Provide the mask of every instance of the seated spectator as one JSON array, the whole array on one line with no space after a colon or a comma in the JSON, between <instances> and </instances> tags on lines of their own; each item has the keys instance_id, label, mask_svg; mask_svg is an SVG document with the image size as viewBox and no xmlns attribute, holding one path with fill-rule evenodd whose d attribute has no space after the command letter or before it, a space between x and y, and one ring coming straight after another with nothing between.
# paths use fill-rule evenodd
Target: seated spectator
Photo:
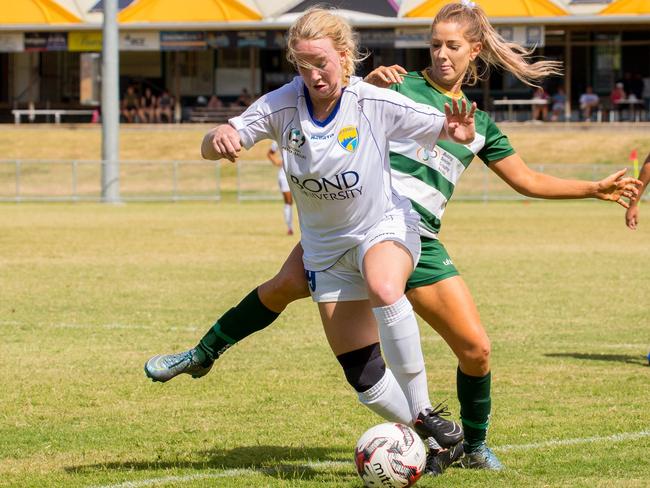
<instances>
[{"instance_id":1,"label":"seated spectator","mask_svg":"<svg viewBox=\"0 0 650 488\"><path fill-rule=\"evenodd\" d=\"M551 104L552 102L551 111L551 121L557 121L563 119L564 115L566 99L566 95L564 90L562 87L558 87L557 91L551 98Z\"/></svg>"},{"instance_id":2,"label":"seated spectator","mask_svg":"<svg viewBox=\"0 0 650 488\"><path fill-rule=\"evenodd\" d=\"M237 100L234 104L243 107L247 107L251 105L253 101L253 100L246 88L242 88L242 91Z\"/></svg>"},{"instance_id":3,"label":"seated spectator","mask_svg":"<svg viewBox=\"0 0 650 488\"><path fill-rule=\"evenodd\" d=\"M644 106L646 111L646 116L649 121L650 119L650 77L644 77L643 80L643 85L642 98L644 102Z\"/></svg>"},{"instance_id":4,"label":"seated spectator","mask_svg":"<svg viewBox=\"0 0 650 488\"><path fill-rule=\"evenodd\" d=\"M614 107L621 100L626 99L626 93L624 89L624 84L621 82L617 82L610 94L610 99Z\"/></svg>"},{"instance_id":5,"label":"seated spectator","mask_svg":"<svg viewBox=\"0 0 650 488\"><path fill-rule=\"evenodd\" d=\"M139 99L137 95L133 86L129 85L122 101L122 107L121 112L126 122L129 123L137 122L140 110L140 104Z\"/></svg>"},{"instance_id":6,"label":"seated spectator","mask_svg":"<svg viewBox=\"0 0 650 488\"><path fill-rule=\"evenodd\" d=\"M610 100L612 107L612 109L616 115L617 119L621 121L622 115L622 108L619 104L620 101L626 99L627 96L625 91L623 82L617 82L614 87L610 93Z\"/></svg>"},{"instance_id":7,"label":"seated spectator","mask_svg":"<svg viewBox=\"0 0 650 488\"><path fill-rule=\"evenodd\" d=\"M580 96L579 100L580 108L582 112L583 119L587 121L591 120L592 113L597 109L600 103L599 96L593 92L593 86L587 86L585 92Z\"/></svg>"},{"instance_id":8,"label":"seated spectator","mask_svg":"<svg viewBox=\"0 0 650 488\"><path fill-rule=\"evenodd\" d=\"M167 90L164 90L158 99L157 110L157 116L156 118L158 122L163 122L163 115L166 119L166 122L171 123L173 119L174 98L171 96Z\"/></svg>"},{"instance_id":9,"label":"seated spectator","mask_svg":"<svg viewBox=\"0 0 650 488\"><path fill-rule=\"evenodd\" d=\"M207 105L208 108L213 108L218 109L223 107L224 105L222 101L216 95L212 95Z\"/></svg>"},{"instance_id":10,"label":"seated spectator","mask_svg":"<svg viewBox=\"0 0 650 488\"><path fill-rule=\"evenodd\" d=\"M534 121L539 120L543 121L547 119L548 115L548 103L543 103L545 104L534 104L532 107L532 117ZM543 87L537 87L534 92L532 99L535 100L543 100L546 102L548 102L549 96L546 92Z\"/></svg>"},{"instance_id":11,"label":"seated spectator","mask_svg":"<svg viewBox=\"0 0 650 488\"><path fill-rule=\"evenodd\" d=\"M147 87L140 101L140 116L143 122L148 123L154 123L156 120L156 112L157 98L153 94L151 89Z\"/></svg>"}]
</instances>

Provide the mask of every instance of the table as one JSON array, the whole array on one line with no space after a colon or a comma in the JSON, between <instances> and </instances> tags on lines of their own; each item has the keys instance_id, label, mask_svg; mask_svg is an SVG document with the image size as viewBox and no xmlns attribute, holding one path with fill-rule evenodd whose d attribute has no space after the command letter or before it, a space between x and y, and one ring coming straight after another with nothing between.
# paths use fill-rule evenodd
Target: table
<instances>
[{"instance_id":1,"label":"table","mask_svg":"<svg viewBox=\"0 0 650 488\"><path fill-rule=\"evenodd\" d=\"M36 115L54 115L55 123L60 124L62 115L88 115L92 116L94 110L82 110L60 109L15 109L11 111L14 116L14 124L21 124L21 117L26 114L32 121Z\"/></svg>"},{"instance_id":2,"label":"table","mask_svg":"<svg viewBox=\"0 0 650 488\"><path fill-rule=\"evenodd\" d=\"M499 100L494 100L493 103L496 106L508 106L508 120L512 121L514 113L514 106L523 106L528 105L532 107L534 105L547 105L549 102L549 100L543 99L503 99Z\"/></svg>"},{"instance_id":3,"label":"table","mask_svg":"<svg viewBox=\"0 0 650 488\"><path fill-rule=\"evenodd\" d=\"M644 101L636 98L629 98L627 99L621 99L615 102L615 106L619 113L615 115L619 116L621 111L626 108L630 110L630 119L639 122L643 113Z\"/></svg>"}]
</instances>

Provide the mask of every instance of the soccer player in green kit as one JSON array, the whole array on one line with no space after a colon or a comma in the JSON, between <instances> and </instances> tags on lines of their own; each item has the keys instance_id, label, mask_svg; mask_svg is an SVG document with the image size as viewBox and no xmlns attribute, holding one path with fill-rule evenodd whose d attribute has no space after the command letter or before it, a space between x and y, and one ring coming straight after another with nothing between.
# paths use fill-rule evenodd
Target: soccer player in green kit
<instances>
[{"instance_id":1,"label":"soccer player in green kit","mask_svg":"<svg viewBox=\"0 0 650 488\"><path fill-rule=\"evenodd\" d=\"M408 283L407 297L417 313L441 335L458 358L457 391L465 437L463 467L497 470L504 468L485 441L491 409L490 343L469 290L437 237L444 210L462 173L476 155L493 171L517 191L528 196L542 198L597 198L616 202L627 208L628 204L623 198L635 198L639 181L624 177L624 169L598 182L560 179L530 170L486 113L476 111L476 140L467 146L440 142L431 154L410 141L391 142L391 163L394 189L409 198L421 217L422 256ZM507 70L529 85L559 71L558 63L549 61L527 62L527 50L515 44L504 41L493 29L483 11L472 3L452 3L442 8L433 22L431 32L431 66L423 71L409 74L399 66L377 68L365 78L370 83L394 89L415 100L440 109L453 100L464 98L461 86L478 82L476 61L479 57L488 67L493 65ZM301 259L302 251L298 244L277 275L254 290L237 305L222 316L194 348L180 353L154 356L145 365L146 374L155 381L166 381L183 372L198 377L205 375L215 361L225 350L245 337L271 324L290 302L309 296ZM431 474L440 474L455 457L441 453L437 466L426 466ZM364 362L354 365L362 372L365 366Z\"/></svg>"}]
</instances>

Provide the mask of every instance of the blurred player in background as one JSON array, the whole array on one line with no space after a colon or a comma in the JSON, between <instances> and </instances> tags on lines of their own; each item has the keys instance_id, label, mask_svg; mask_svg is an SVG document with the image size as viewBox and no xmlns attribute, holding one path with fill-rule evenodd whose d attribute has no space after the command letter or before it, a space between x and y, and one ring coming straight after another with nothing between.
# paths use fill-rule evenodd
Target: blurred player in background
<instances>
[{"instance_id":1,"label":"blurred player in background","mask_svg":"<svg viewBox=\"0 0 650 488\"><path fill-rule=\"evenodd\" d=\"M273 141L267 153L268 158L274 166L278 167L277 179L279 188L282 194L284 202L284 218L287 228L287 235L293 235L293 215L292 206L293 202L289 184L287 180L286 174L282 166L282 159L277 142Z\"/></svg>"},{"instance_id":2,"label":"blurred player in background","mask_svg":"<svg viewBox=\"0 0 650 488\"><path fill-rule=\"evenodd\" d=\"M625 216L626 225L632 230L636 230L639 220L639 206L642 195L650 181L650 153L649 153L639 173L639 179L642 183L639 192L638 198L632 201L629 208L627 210ZM650 354L649 356L649 362L650 360Z\"/></svg>"}]
</instances>

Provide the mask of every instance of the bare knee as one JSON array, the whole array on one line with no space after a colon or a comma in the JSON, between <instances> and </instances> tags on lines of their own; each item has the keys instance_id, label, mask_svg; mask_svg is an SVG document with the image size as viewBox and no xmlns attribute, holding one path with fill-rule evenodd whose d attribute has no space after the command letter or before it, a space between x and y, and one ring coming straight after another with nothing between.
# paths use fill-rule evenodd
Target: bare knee
<instances>
[{"instance_id":1,"label":"bare knee","mask_svg":"<svg viewBox=\"0 0 650 488\"><path fill-rule=\"evenodd\" d=\"M368 282L368 286L369 298L372 306L376 307L392 305L400 299L404 294L404 288L395 283L391 282L391 280L379 280L376 282Z\"/></svg>"},{"instance_id":2,"label":"bare knee","mask_svg":"<svg viewBox=\"0 0 650 488\"><path fill-rule=\"evenodd\" d=\"M289 273L281 271L274 277L260 286L258 290L260 299L265 306L276 313L280 313L292 302L309 296L309 292L306 280L303 273Z\"/></svg>"},{"instance_id":3,"label":"bare knee","mask_svg":"<svg viewBox=\"0 0 650 488\"><path fill-rule=\"evenodd\" d=\"M469 344L458 353L459 364L462 371L466 374L479 377L484 376L490 371L491 344L489 338L486 337L481 340L471 344Z\"/></svg>"}]
</instances>

